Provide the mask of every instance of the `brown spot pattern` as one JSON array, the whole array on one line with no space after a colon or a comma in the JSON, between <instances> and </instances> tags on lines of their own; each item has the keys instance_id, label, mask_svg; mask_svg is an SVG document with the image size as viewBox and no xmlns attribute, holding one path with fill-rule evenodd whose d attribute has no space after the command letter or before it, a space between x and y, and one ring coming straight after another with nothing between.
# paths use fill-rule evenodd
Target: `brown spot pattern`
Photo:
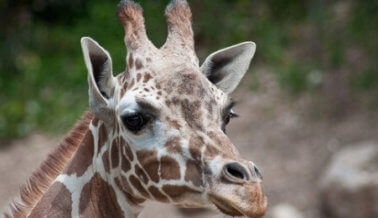
<instances>
[{"instance_id":1,"label":"brown spot pattern","mask_svg":"<svg viewBox=\"0 0 378 218\"><path fill-rule=\"evenodd\" d=\"M48 192L44 195L42 197L37 205L33 209L32 213L28 217L34 218L45 217L67 217L71 215L72 205L71 193L69 191L62 183L56 182L48 189Z\"/></svg>"},{"instance_id":2,"label":"brown spot pattern","mask_svg":"<svg viewBox=\"0 0 378 218\"><path fill-rule=\"evenodd\" d=\"M111 150L112 168L115 168L119 166L119 149L118 145L119 146L117 142L117 139L115 139L112 144Z\"/></svg>"},{"instance_id":3,"label":"brown spot pattern","mask_svg":"<svg viewBox=\"0 0 378 218\"><path fill-rule=\"evenodd\" d=\"M137 58L135 62L136 70L141 70L139 69L143 68L143 65L141 60Z\"/></svg>"},{"instance_id":4,"label":"brown spot pattern","mask_svg":"<svg viewBox=\"0 0 378 218\"><path fill-rule=\"evenodd\" d=\"M230 142L228 138L223 132L218 132L211 131L207 132L207 134L215 143L217 147L221 149L223 154L234 155L238 153L236 149Z\"/></svg>"},{"instance_id":5,"label":"brown spot pattern","mask_svg":"<svg viewBox=\"0 0 378 218\"><path fill-rule=\"evenodd\" d=\"M180 97L176 96L174 96L175 97L172 97L171 101L174 105L178 105L182 102L181 101Z\"/></svg>"},{"instance_id":6,"label":"brown spot pattern","mask_svg":"<svg viewBox=\"0 0 378 218\"><path fill-rule=\"evenodd\" d=\"M135 189L139 191L140 194L146 198L149 198L150 197L148 192L147 191L140 182L135 176L131 175L129 178L130 183L134 186Z\"/></svg>"},{"instance_id":7,"label":"brown spot pattern","mask_svg":"<svg viewBox=\"0 0 378 218\"><path fill-rule=\"evenodd\" d=\"M130 69L133 68L134 62L133 58L133 54L131 53L129 54L128 65Z\"/></svg>"},{"instance_id":8,"label":"brown spot pattern","mask_svg":"<svg viewBox=\"0 0 378 218\"><path fill-rule=\"evenodd\" d=\"M168 198L157 188L153 186L150 186L148 190L149 190L149 191L156 200L162 202L169 202Z\"/></svg>"},{"instance_id":9,"label":"brown spot pattern","mask_svg":"<svg viewBox=\"0 0 378 218\"><path fill-rule=\"evenodd\" d=\"M131 168L131 166L129 161L123 154L121 157L121 168L124 172L128 172Z\"/></svg>"},{"instance_id":10,"label":"brown spot pattern","mask_svg":"<svg viewBox=\"0 0 378 218\"><path fill-rule=\"evenodd\" d=\"M198 88L200 85L198 78L197 80L197 75L193 73L189 74L183 74L182 77L182 84L181 82L178 88L179 88L179 93L181 93L191 95L194 93L195 89L199 89Z\"/></svg>"},{"instance_id":11,"label":"brown spot pattern","mask_svg":"<svg viewBox=\"0 0 378 218\"><path fill-rule=\"evenodd\" d=\"M171 120L168 116L166 119L169 125L178 130L182 127L181 126L178 122L177 120Z\"/></svg>"},{"instance_id":12,"label":"brown spot pattern","mask_svg":"<svg viewBox=\"0 0 378 218\"><path fill-rule=\"evenodd\" d=\"M121 174L120 178L115 178L115 181L119 188L122 190L131 194L133 194L133 191L131 187L130 186L129 181L128 183L127 178L122 175Z\"/></svg>"},{"instance_id":13,"label":"brown spot pattern","mask_svg":"<svg viewBox=\"0 0 378 218\"><path fill-rule=\"evenodd\" d=\"M119 178L115 178L115 182L116 184L121 190L125 196L128 202L133 205L138 205L144 202L145 200L146 199L138 198L132 195L132 190L129 184L126 179L122 175L121 181Z\"/></svg>"},{"instance_id":14,"label":"brown spot pattern","mask_svg":"<svg viewBox=\"0 0 378 218\"><path fill-rule=\"evenodd\" d=\"M199 160L201 160L201 155L202 157L201 150L201 149L204 144L203 138L199 136L194 136L190 138L189 143L189 151L192 157L193 158L198 161Z\"/></svg>"},{"instance_id":15,"label":"brown spot pattern","mask_svg":"<svg viewBox=\"0 0 378 218\"><path fill-rule=\"evenodd\" d=\"M138 83L141 79L141 75L142 76L139 72L137 75L137 79L136 79Z\"/></svg>"},{"instance_id":16,"label":"brown spot pattern","mask_svg":"<svg viewBox=\"0 0 378 218\"><path fill-rule=\"evenodd\" d=\"M193 160L187 160L186 165L185 179L186 181L190 181L196 186L200 186L203 184L202 177L202 171L200 166L199 163Z\"/></svg>"},{"instance_id":17,"label":"brown spot pattern","mask_svg":"<svg viewBox=\"0 0 378 218\"><path fill-rule=\"evenodd\" d=\"M207 145L206 148L204 155L208 157L214 157L218 155L219 154L220 154L219 150L215 147L211 145Z\"/></svg>"},{"instance_id":18,"label":"brown spot pattern","mask_svg":"<svg viewBox=\"0 0 378 218\"><path fill-rule=\"evenodd\" d=\"M89 183L84 186L81 194L79 206L80 217L123 217L124 215L117 201L115 192L113 188L102 179L100 175L96 173L92 178Z\"/></svg>"},{"instance_id":19,"label":"brown spot pattern","mask_svg":"<svg viewBox=\"0 0 378 218\"><path fill-rule=\"evenodd\" d=\"M180 179L180 168L178 162L174 159L168 156L162 156L160 161L161 161L160 169L161 177L162 179L171 180L176 180Z\"/></svg>"},{"instance_id":20,"label":"brown spot pattern","mask_svg":"<svg viewBox=\"0 0 378 218\"><path fill-rule=\"evenodd\" d=\"M124 149L124 152L129 160L132 161L133 161L134 157L130 147L128 143L121 137L120 139L120 143L121 147L125 148Z\"/></svg>"},{"instance_id":21,"label":"brown spot pattern","mask_svg":"<svg viewBox=\"0 0 378 218\"><path fill-rule=\"evenodd\" d=\"M15 201L12 211L14 217L25 217L29 214L31 214L33 209L36 209L36 206L44 195L48 195L51 190L49 190L54 182L54 180L64 169L71 159L72 155L75 154L81 142L87 134L89 125L94 117L93 112L85 112L81 119L75 125L73 129L68 132L62 141L53 151L49 153L49 157L43 161L38 169L34 171L27 181L27 185L21 186L20 195L20 199L22 199L22 203ZM37 217L44 217L43 213L41 216L37 215Z\"/></svg>"},{"instance_id":22,"label":"brown spot pattern","mask_svg":"<svg viewBox=\"0 0 378 218\"><path fill-rule=\"evenodd\" d=\"M157 154L156 150L150 151L147 150L137 151L137 157L139 162L143 168L147 173L152 181L157 183L158 181L159 183L159 177L158 172L159 166L159 162L157 158Z\"/></svg>"},{"instance_id":23,"label":"brown spot pattern","mask_svg":"<svg viewBox=\"0 0 378 218\"><path fill-rule=\"evenodd\" d=\"M85 137L79 147L71 162L69 164L65 173L69 175L76 173L77 177L83 175L89 166L92 165L92 161L94 154L94 140L93 135L91 131L88 131Z\"/></svg>"},{"instance_id":24,"label":"brown spot pattern","mask_svg":"<svg viewBox=\"0 0 378 218\"><path fill-rule=\"evenodd\" d=\"M166 141L165 146L166 147L168 152L175 153L181 153L182 151L181 145L180 143L180 139L182 139L178 136L175 136L171 137Z\"/></svg>"},{"instance_id":25,"label":"brown spot pattern","mask_svg":"<svg viewBox=\"0 0 378 218\"><path fill-rule=\"evenodd\" d=\"M139 166L140 165L136 165L135 168L135 172L136 174L143 183L146 184L148 183L148 178L146 174L144 172Z\"/></svg>"},{"instance_id":26,"label":"brown spot pattern","mask_svg":"<svg viewBox=\"0 0 378 218\"><path fill-rule=\"evenodd\" d=\"M171 105L171 101L167 99L166 101L165 99L165 104L169 107Z\"/></svg>"},{"instance_id":27,"label":"brown spot pattern","mask_svg":"<svg viewBox=\"0 0 378 218\"><path fill-rule=\"evenodd\" d=\"M99 120L99 118L95 117L94 119L93 117L92 124L93 126L97 127Z\"/></svg>"},{"instance_id":28,"label":"brown spot pattern","mask_svg":"<svg viewBox=\"0 0 378 218\"><path fill-rule=\"evenodd\" d=\"M181 108L182 114L185 120L189 126L190 127L194 129L198 129L202 130L203 129L201 117L202 115L200 109L201 102L198 100L191 102L187 99L185 99L180 102L181 104Z\"/></svg>"},{"instance_id":29,"label":"brown spot pattern","mask_svg":"<svg viewBox=\"0 0 378 218\"><path fill-rule=\"evenodd\" d=\"M107 131L105 125L106 124L102 124L99 129L98 134L98 153L100 153L102 147L105 143L107 140Z\"/></svg>"},{"instance_id":30,"label":"brown spot pattern","mask_svg":"<svg viewBox=\"0 0 378 218\"><path fill-rule=\"evenodd\" d=\"M150 73L145 73L143 83L147 83L152 77Z\"/></svg>"},{"instance_id":31,"label":"brown spot pattern","mask_svg":"<svg viewBox=\"0 0 378 218\"><path fill-rule=\"evenodd\" d=\"M105 151L102 157L102 159L105 171L108 173L109 173L110 169L109 156L109 152L107 151L109 150Z\"/></svg>"}]
</instances>

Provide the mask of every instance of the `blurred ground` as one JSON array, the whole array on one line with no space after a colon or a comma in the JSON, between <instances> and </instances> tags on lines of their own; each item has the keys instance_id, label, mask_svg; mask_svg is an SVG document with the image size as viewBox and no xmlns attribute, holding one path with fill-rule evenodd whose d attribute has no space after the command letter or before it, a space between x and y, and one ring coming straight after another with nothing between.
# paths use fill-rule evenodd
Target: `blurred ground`
<instances>
[{"instance_id":1,"label":"blurred ground","mask_svg":"<svg viewBox=\"0 0 378 218\"><path fill-rule=\"evenodd\" d=\"M264 186L269 199L270 208L280 203L287 203L293 205L307 217L312 218L322 217L319 210L319 199L318 192L320 176L323 172L331 155L339 150L345 145L361 141L378 141L378 119L367 112L360 111L352 112L340 117L323 116L320 112L324 105L319 105L315 102L316 96L303 95L299 97L289 97L281 92L280 88L269 75L262 70L255 70L259 73L254 78L259 80L260 88L254 92L249 91L248 84L251 84L251 78L246 78L243 85L233 94L234 98L238 103L234 110L242 117L232 121L227 130L231 139L244 157L255 162L261 170L264 178ZM34 134L23 139L11 142L11 146L0 146L0 210L17 194L19 185L26 181L27 175L36 168L49 151L58 143L59 139L48 137L42 134ZM144 211L140 217L226 217L217 213L206 211L202 214L186 211L186 215L173 207L154 204L149 206ZM268 211L267 217L271 217L271 213Z\"/></svg>"}]
</instances>

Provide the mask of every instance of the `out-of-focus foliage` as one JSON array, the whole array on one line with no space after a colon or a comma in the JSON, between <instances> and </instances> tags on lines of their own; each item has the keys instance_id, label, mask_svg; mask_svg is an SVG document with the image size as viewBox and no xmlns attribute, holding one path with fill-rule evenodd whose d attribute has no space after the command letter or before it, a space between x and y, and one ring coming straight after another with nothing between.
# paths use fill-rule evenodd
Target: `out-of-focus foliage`
<instances>
[{"instance_id":1,"label":"out-of-focus foliage","mask_svg":"<svg viewBox=\"0 0 378 218\"><path fill-rule=\"evenodd\" d=\"M269 0L265 1L247 0L189 0L194 16L194 25L197 51L202 60L209 52L241 41L250 40L255 41L258 47L253 66L259 65L269 68L283 87L290 93L299 94L305 91L317 91L327 95L340 88L350 90L348 95L356 93L367 93L373 97L378 97L378 74L377 70L378 48L378 2L374 0L355 1L349 0L329 1L321 0L295 1ZM86 71L83 61L79 41L81 36L91 36L111 52L115 72L124 71L126 50L123 43L123 30L116 19L115 10L118 1L84 0L34 0L26 1L0 0L0 138L7 138L25 135L33 129L40 128L54 132L60 132L68 128L87 107L87 94ZM140 1L143 7L149 36L157 46L163 45L166 35L166 28L163 12L168 1Z\"/></svg>"}]
</instances>

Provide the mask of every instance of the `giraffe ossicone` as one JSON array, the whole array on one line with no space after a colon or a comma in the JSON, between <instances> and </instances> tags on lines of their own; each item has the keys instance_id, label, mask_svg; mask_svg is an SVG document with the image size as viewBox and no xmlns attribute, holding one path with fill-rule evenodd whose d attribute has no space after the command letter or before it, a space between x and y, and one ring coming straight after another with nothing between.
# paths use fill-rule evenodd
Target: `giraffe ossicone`
<instances>
[{"instance_id":1,"label":"giraffe ossicone","mask_svg":"<svg viewBox=\"0 0 378 218\"><path fill-rule=\"evenodd\" d=\"M80 40L88 73L90 111L78 123L57 150L53 152L31 178L30 183L21 193L21 202L16 204L12 211L14 217L136 217L141 211L146 201L157 201L187 207L201 207L214 205L223 213L234 216L263 217L267 206L267 201L262 189L262 179L255 165L250 161L243 159L225 133L225 126L235 114L232 110L233 103L228 96L237 86L247 70L256 48L254 42L244 42L218 51L210 55L200 67L195 51L189 4L183 0L173 0L167 7L165 12L168 26L168 36L165 44L157 49L147 37L141 5L128 0L119 2L117 13L119 20L125 30L125 42L128 52L126 58L127 69L117 76L113 76L111 55L95 41L87 36Z\"/></svg>"}]
</instances>

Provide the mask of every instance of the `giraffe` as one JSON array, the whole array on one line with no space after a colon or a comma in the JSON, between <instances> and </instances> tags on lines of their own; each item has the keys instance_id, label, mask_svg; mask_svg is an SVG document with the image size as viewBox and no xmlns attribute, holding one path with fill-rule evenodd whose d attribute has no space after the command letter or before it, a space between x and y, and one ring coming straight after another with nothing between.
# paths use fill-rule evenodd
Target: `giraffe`
<instances>
[{"instance_id":1,"label":"giraffe","mask_svg":"<svg viewBox=\"0 0 378 218\"><path fill-rule=\"evenodd\" d=\"M88 74L90 112L86 112L61 143L32 175L28 184L21 191L21 200L13 205L11 213L13 217L137 217L148 201L156 201L186 207L197 207L214 206L225 214L234 216L263 217L267 207L267 199L262 190L262 177L257 167L253 162L244 160L225 133L226 126L235 115L232 109L234 103L228 95L235 89L246 72L255 52L256 45L252 42L246 42L222 49L213 53L200 65L194 49L194 40L191 20L192 14L188 4L185 0L174 0L169 3L165 12L168 28L168 35L165 44L159 48L155 47L147 37L141 5L129 0L120 2L117 8L117 16L125 31L124 41L127 48L126 63L126 70L117 76L113 76L111 55L94 40L88 37L81 38L81 45Z\"/></svg>"}]
</instances>

